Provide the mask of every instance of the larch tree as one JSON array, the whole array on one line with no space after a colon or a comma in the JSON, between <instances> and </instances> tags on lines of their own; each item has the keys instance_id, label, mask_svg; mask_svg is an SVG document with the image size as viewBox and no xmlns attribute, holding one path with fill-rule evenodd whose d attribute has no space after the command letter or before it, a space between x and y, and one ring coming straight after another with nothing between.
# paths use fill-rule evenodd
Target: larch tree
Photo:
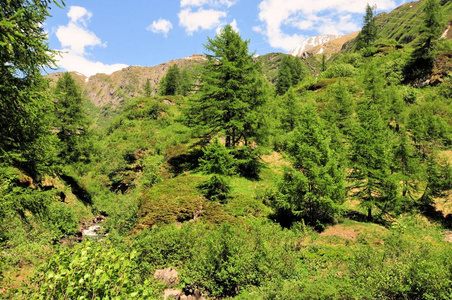
<instances>
[{"instance_id":1,"label":"larch tree","mask_svg":"<svg viewBox=\"0 0 452 300\"><path fill-rule=\"evenodd\" d=\"M418 40L416 47L412 54L410 59L405 67L404 72L406 82L411 82L422 79L430 74L433 68L435 53L435 40L439 38L441 34L442 26L440 19L440 6L437 0L427 0L423 2L424 8L424 23L420 37Z\"/></svg>"},{"instance_id":2,"label":"larch tree","mask_svg":"<svg viewBox=\"0 0 452 300\"><path fill-rule=\"evenodd\" d=\"M44 168L50 163L52 155L50 130L47 125L47 118L52 109L52 103L46 91L48 84L41 75L42 68L53 66L53 57L54 52L49 49L47 42L47 35L42 26L49 15L48 11L51 3L60 4L55 1L43 0L0 1L0 139L0 161L10 162L33 175L41 172L37 169Z\"/></svg>"},{"instance_id":3,"label":"larch tree","mask_svg":"<svg viewBox=\"0 0 452 300\"><path fill-rule=\"evenodd\" d=\"M363 19L363 26L361 31L357 39L357 48L359 49L366 48L370 46L375 42L377 38L378 30L375 21L376 6L370 6L368 3L366 6L366 11L365 15Z\"/></svg>"},{"instance_id":4,"label":"larch tree","mask_svg":"<svg viewBox=\"0 0 452 300\"><path fill-rule=\"evenodd\" d=\"M302 220L313 226L318 226L318 229L322 229L324 223L329 222L337 215L340 206L345 200L344 168L339 163L338 156L331 148L331 140L325 123L317 114L315 105L307 103L300 109L299 126L294 130L288 143L288 152L292 158L295 169L287 169L279 186L279 195L272 204L275 209L282 222Z\"/></svg>"},{"instance_id":5,"label":"larch tree","mask_svg":"<svg viewBox=\"0 0 452 300\"><path fill-rule=\"evenodd\" d=\"M193 98L186 114L188 125L195 127L204 135L211 136L221 133L225 134L225 146L234 148L242 142L246 145L258 136L261 126L260 109L266 101L266 91L258 63L253 60L253 55L249 53L248 48L249 41L244 41L241 37L230 25L226 25L214 39L209 38L205 47L207 51L207 61L201 74L198 96Z\"/></svg>"},{"instance_id":6,"label":"larch tree","mask_svg":"<svg viewBox=\"0 0 452 300\"><path fill-rule=\"evenodd\" d=\"M180 90L181 82L181 73L179 68L176 64L172 66L171 66L168 71L167 73L162 80L160 84L160 94L163 95L175 95L179 94Z\"/></svg>"},{"instance_id":7,"label":"larch tree","mask_svg":"<svg viewBox=\"0 0 452 300\"><path fill-rule=\"evenodd\" d=\"M88 140L88 128L89 122L83 108L83 99L79 88L70 74L66 72L58 80L54 91L56 124L57 134L60 141L60 151L59 155L63 162L67 163L72 162L87 160L89 159Z\"/></svg>"}]
</instances>

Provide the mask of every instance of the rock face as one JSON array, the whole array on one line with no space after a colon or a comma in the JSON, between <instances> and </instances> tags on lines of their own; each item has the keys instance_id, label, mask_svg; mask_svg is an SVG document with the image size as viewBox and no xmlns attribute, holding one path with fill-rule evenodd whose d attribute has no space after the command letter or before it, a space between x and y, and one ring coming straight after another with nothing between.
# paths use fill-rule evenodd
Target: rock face
<instances>
[{"instance_id":1,"label":"rock face","mask_svg":"<svg viewBox=\"0 0 452 300\"><path fill-rule=\"evenodd\" d=\"M171 61L152 67L130 66L109 75L103 74L98 74L88 77L76 72L71 72L72 77L81 88L83 95L89 99L97 106L102 106L109 105L116 106L128 97L144 96L144 86L148 79L154 94L157 92L158 86L161 80L166 74L168 70L171 66L176 65L182 70L186 68L190 70L206 61L205 57L201 55L191 55L193 56ZM47 76L51 81L56 82L63 73L54 73Z\"/></svg>"},{"instance_id":2,"label":"rock face","mask_svg":"<svg viewBox=\"0 0 452 300\"><path fill-rule=\"evenodd\" d=\"M168 289L164 291L164 299L167 300L179 300L181 296L181 291L177 289Z\"/></svg>"},{"instance_id":3,"label":"rock face","mask_svg":"<svg viewBox=\"0 0 452 300\"><path fill-rule=\"evenodd\" d=\"M155 271L154 276L155 279L166 284L171 287L179 283L178 273L174 268L170 267L169 268L157 270Z\"/></svg>"}]
</instances>

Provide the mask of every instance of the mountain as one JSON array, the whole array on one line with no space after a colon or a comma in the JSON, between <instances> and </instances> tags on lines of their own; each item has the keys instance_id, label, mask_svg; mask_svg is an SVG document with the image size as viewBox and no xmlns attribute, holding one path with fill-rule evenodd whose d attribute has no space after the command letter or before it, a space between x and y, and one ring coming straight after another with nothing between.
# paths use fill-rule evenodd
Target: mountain
<instances>
[{"instance_id":1,"label":"mountain","mask_svg":"<svg viewBox=\"0 0 452 300\"><path fill-rule=\"evenodd\" d=\"M317 36L311 37L305 40L296 47L296 48L289 52L291 55L300 57L304 55L304 53L305 53L314 48L327 43L333 40L337 39L341 37L340 35L319 35L321 36ZM322 49L318 51L321 52L316 54L321 54Z\"/></svg>"},{"instance_id":2,"label":"mountain","mask_svg":"<svg viewBox=\"0 0 452 300\"><path fill-rule=\"evenodd\" d=\"M97 74L91 77L87 77L79 73L71 72L71 74L77 83L81 88L84 95L89 99L97 106L102 106L109 105L116 106L126 99L144 95L143 85L149 80L154 91L156 94L159 82L165 75L171 66L176 65L182 70L186 68L192 70L198 65L202 64L207 59L201 55L193 55L188 57L171 61L152 67L130 66L109 75L103 74ZM47 77L55 82L63 73L60 72L47 75Z\"/></svg>"},{"instance_id":3,"label":"mountain","mask_svg":"<svg viewBox=\"0 0 452 300\"><path fill-rule=\"evenodd\" d=\"M341 36L338 38L332 40L323 44L317 46L305 52L305 54L313 55L317 54L321 54L330 55L340 52L343 48L345 44L354 39L358 36L359 32L360 31L356 31L347 35Z\"/></svg>"},{"instance_id":4,"label":"mountain","mask_svg":"<svg viewBox=\"0 0 452 300\"><path fill-rule=\"evenodd\" d=\"M419 32L421 32L424 25L423 17L424 15L424 1L416 1L401 5L389 13L381 13L376 16L376 21L380 38L389 39L393 39L402 44L407 44L412 42L419 36ZM444 25L444 30L448 29L446 25L452 21L452 1L441 1L440 10L440 15L441 21Z\"/></svg>"}]
</instances>

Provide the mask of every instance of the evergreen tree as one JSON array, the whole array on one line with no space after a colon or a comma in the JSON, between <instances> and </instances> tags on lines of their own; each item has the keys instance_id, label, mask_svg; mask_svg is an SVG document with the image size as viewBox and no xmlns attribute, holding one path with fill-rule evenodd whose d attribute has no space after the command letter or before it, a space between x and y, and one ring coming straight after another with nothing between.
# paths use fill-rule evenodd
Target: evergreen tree
<instances>
[{"instance_id":1,"label":"evergreen tree","mask_svg":"<svg viewBox=\"0 0 452 300\"><path fill-rule=\"evenodd\" d=\"M252 55L248 53L248 41L243 41L240 36L230 25L226 25L224 29L213 39L209 39L205 46L208 51L206 64L201 75L201 86L197 97L192 100L187 114L187 123L191 126L195 126L210 136L222 132L226 135L225 145L228 147L237 145L242 141L246 144L258 135L260 128L259 108L266 102L264 83L258 64L253 59Z\"/></svg>"},{"instance_id":2,"label":"evergreen tree","mask_svg":"<svg viewBox=\"0 0 452 300\"><path fill-rule=\"evenodd\" d=\"M337 155L330 147L330 139L324 122L317 114L315 106L308 104L301 109L300 124L293 133L292 137L289 142L288 151L293 159L295 170L286 170L283 180L279 187L280 196L274 203L277 213L281 216L287 217L293 221L302 219L311 225L315 226L332 220L338 212L339 206L345 199L344 172L337 159Z\"/></svg>"},{"instance_id":3,"label":"evergreen tree","mask_svg":"<svg viewBox=\"0 0 452 300\"><path fill-rule=\"evenodd\" d=\"M179 68L176 64L172 66L169 69L167 73L162 80L160 86L160 94L163 95L176 95L180 93L181 81L181 73Z\"/></svg>"},{"instance_id":4,"label":"evergreen tree","mask_svg":"<svg viewBox=\"0 0 452 300\"><path fill-rule=\"evenodd\" d=\"M278 71L276 82L276 94L279 95L284 95L289 89L292 85L292 79L291 60L290 56L284 56L280 64Z\"/></svg>"},{"instance_id":5,"label":"evergreen tree","mask_svg":"<svg viewBox=\"0 0 452 300\"><path fill-rule=\"evenodd\" d=\"M406 82L412 82L430 75L433 68L433 65L435 54L434 48L436 39L438 39L441 33L442 27L440 20L440 8L438 0L427 0L423 3L424 7L424 25L419 39L415 49L412 54L410 59L405 67L404 72Z\"/></svg>"},{"instance_id":6,"label":"evergreen tree","mask_svg":"<svg viewBox=\"0 0 452 300\"><path fill-rule=\"evenodd\" d=\"M144 91L144 95L147 97L150 97L152 94L152 89L150 81L150 79L147 79L143 87Z\"/></svg>"},{"instance_id":7,"label":"evergreen tree","mask_svg":"<svg viewBox=\"0 0 452 300\"><path fill-rule=\"evenodd\" d=\"M34 175L51 162L52 151L51 147L52 143L49 129L46 123L52 109L52 103L45 91L48 85L41 75L41 68L53 66L52 53L47 44L47 35L42 27L48 14L49 4L54 1L42 0L16 0L14 1L1 1L0 6L0 125L0 161L12 162L16 165Z\"/></svg>"},{"instance_id":8,"label":"evergreen tree","mask_svg":"<svg viewBox=\"0 0 452 300\"><path fill-rule=\"evenodd\" d=\"M180 94L186 96L192 91L193 83L193 78L191 73L186 69L184 69L181 74L180 90Z\"/></svg>"},{"instance_id":9,"label":"evergreen tree","mask_svg":"<svg viewBox=\"0 0 452 300\"><path fill-rule=\"evenodd\" d=\"M278 71L276 82L276 95L284 95L288 91L290 87L297 85L301 81L303 74L303 69L302 64L300 58L287 55L282 58Z\"/></svg>"},{"instance_id":10,"label":"evergreen tree","mask_svg":"<svg viewBox=\"0 0 452 300\"><path fill-rule=\"evenodd\" d=\"M328 119L336 124L339 129L345 133L347 132L351 125L352 121L352 115L354 112L354 100L351 93L350 93L345 85L341 80L338 83L332 86L328 89L330 100L331 98L331 104L327 113L329 113Z\"/></svg>"},{"instance_id":11,"label":"evergreen tree","mask_svg":"<svg viewBox=\"0 0 452 300\"><path fill-rule=\"evenodd\" d=\"M353 164L353 169L351 175L351 180L354 184L350 187L355 191L354 196L361 200L362 204L368 211L367 219L372 220L373 218L372 210L376 207L388 211L395 205L397 185L391 170L393 159L393 144L392 133L388 128L380 114L380 107L371 99L366 99L358 111L359 124L354 130L352 145L352 155L351 160Z\"/></svg>"},{"instance_id":12,"label":"evergreen tree","mask_svg":"<svg viewBox=\"0 0 452 300\"><path fill-rule=\"evenodd\" d=\"M57 82L54 93L55 99L55 114L57 119L56 126L58 131L57 135L60 141L60 148L61 150L59 155L64 162L73 162L87 160L89 156L89 149L87 149L88 135L88 121L85 113L83 109L82 96L77 85L71 75L67 71Z\"/></svg>"},{"instance_id":13,"label":"evergreen tree","mask_svg":"<svg viewBox=\"0 0 452 300\"><path fill-rule=\"evenodd\" d=\"M420 179L420 168L419 170L420 162L416 156L416 152L410 139L408 135L405 131L402 131L399 137L398 143L396 148L394 157L397 164L397 170L399 174L399 180L402 186L402 200L408 204L414 202L414 193L418 191L418 187Z\"/></svg>"},{"instance_id":14,"label":"evergreen tree","mask_svg":"<svg viewBox=\"0 0 452 300\"><path fill-rule=\"evenodd\" d=\"M376 40L378 31L375 21L376 6L370 6L368 3L366 6L366 11L365 15L363 19L363 26L361 31L357 39L357 50L371 46Z\"/></svg>"},{"instance_id":15,"label":"evergreen tree","mask_svg":"<svg viewBox=\"0 0 452 300\"><path fill-rule=\"evenodd\" d=\"M293 131L296 127L299 117L301 110L299 103L298 103L292 88L283 96L281 122L282 129L286 132Z\"/></svg>"}]
</instances>

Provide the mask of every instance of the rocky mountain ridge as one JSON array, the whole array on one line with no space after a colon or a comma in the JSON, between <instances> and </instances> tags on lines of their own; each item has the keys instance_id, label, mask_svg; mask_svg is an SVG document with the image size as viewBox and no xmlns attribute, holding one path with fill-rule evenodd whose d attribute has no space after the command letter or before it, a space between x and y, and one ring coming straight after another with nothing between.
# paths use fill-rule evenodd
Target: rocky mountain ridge
<instances>
[{"instance_id":1,"label":"rocky mountain ridge","mask_svg":"<svg viewBox=\"0 0 452 300\"><path fill-rule=\"evenodd\" d=\"M144 95L144 85L149 79L154 95L157 91L158 85L171 66L176 65L182 70L186 68L190 70L194 69L196 65L200 65L206 60L205 56L196 54L185 58L174 60L151 67L130 66L108 75L104 74L98 74L88 77L76 72L70 72L74 79L81 88L84 95L94 103L97 107L108 105L116 106L126 99ZM58 78L62 76L62 72L46 75L52 82L56 82Z\"/></svg>"}]
</instances>

